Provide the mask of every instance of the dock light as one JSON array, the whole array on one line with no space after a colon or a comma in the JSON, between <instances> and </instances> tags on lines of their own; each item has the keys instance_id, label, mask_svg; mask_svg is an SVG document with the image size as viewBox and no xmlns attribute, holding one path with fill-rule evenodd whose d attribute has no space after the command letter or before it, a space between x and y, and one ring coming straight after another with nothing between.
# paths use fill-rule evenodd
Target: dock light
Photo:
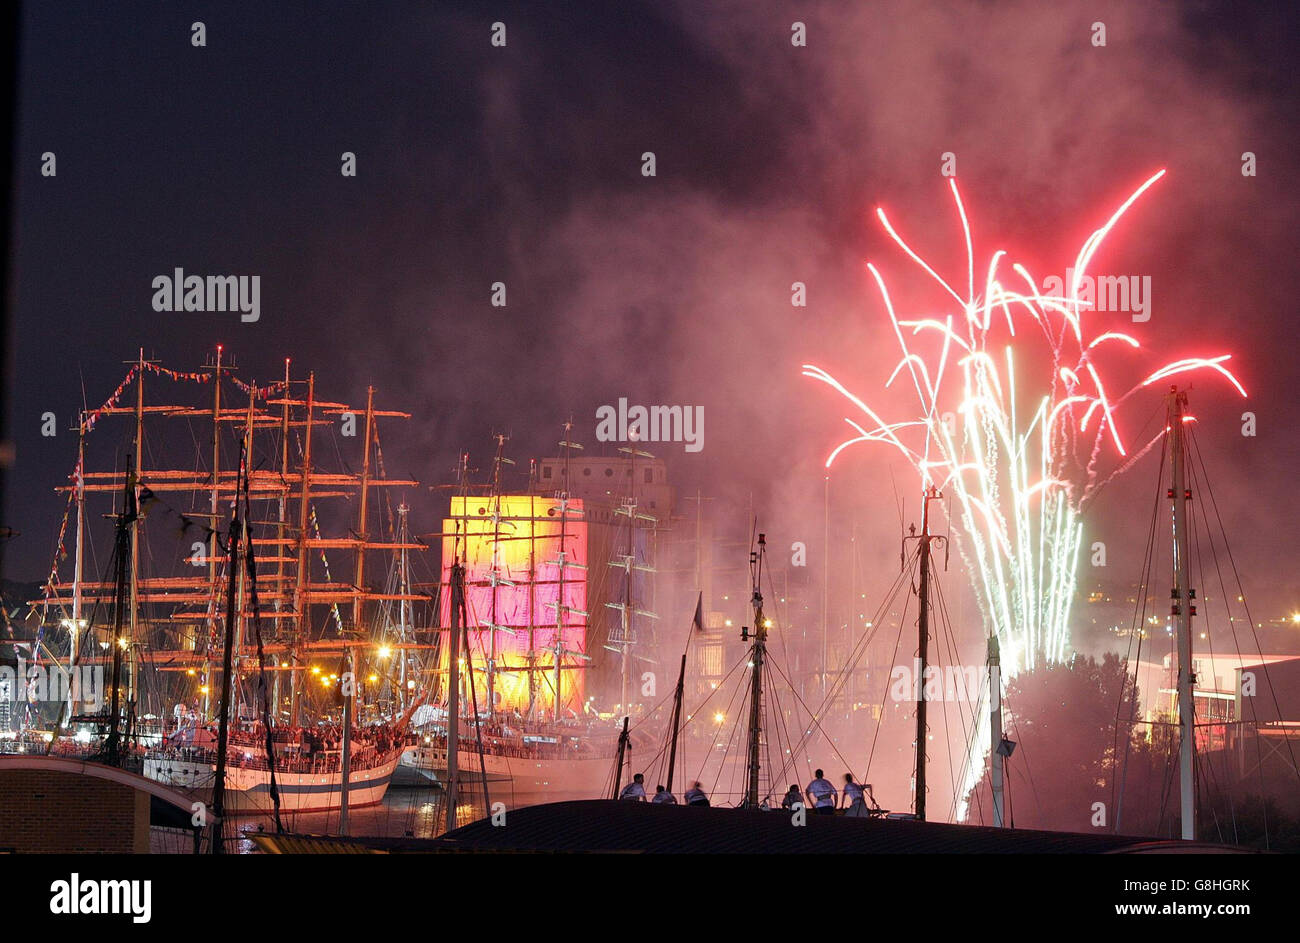
<instances>
[{"instance_id":1,"label":"dock light","mask_svg":"<svg viewBox=\"0 0 1300 943\"><path fill-rule=\"evenodd\" d=\"M387 645L382 645L378 650L378 656L381 658L387 658L391 656L392 652L391 648Z\"/></svg>"},{"instance_id":2,"label":"dock light","mask_svg":"<svg viewBox=\"0 0 1300 943\"><path fill-rule=\"evenodd\" d=\"M124 637L119 639L118 643L120 648L124 650L128 648L129 644L128 640Z\"/></svg>"},{"instance_id":3,"label":"dock light","mask_svg":"<svg viewBox=\"0 0 1300 943\"><path fill-rule=\"evenodd\" d=\"M209 693L209 687L206 685L204 685L199 688L201 694L206 695Z\"/></svg>"},{"instance_id":4,"label":"dock light","mask_svg":"<svg viewBox=\"0 0 1300 943\"><path fill-rule=\"evenodd\" d=\"M1291 615L1291 620L1293 624L1300 624L1300 612L1296 612Z\"/></svg>"},{"instance_id":5,"label":"dock light","mask_svg":"<svg viewBox=\"0 0 1300 943\"><path fill-rule=\"evenodd\" d=\"M721 725L725 720L725 716L723 712L720 711L715 713L714 718L715 723Z\"/></svg>"},{"instance_id":6,"label":"dock light","mask_svg":"<svg viewBox=\"0 0 1300 943\"><path fill-rule=\"evenodd\" d=\"M378 678L376 674L372 674L368 676L368 682L373 683L377 682Z\"/></svg>"},{"instance_id":7,"label":"dock light","mask_svg":"<svg viewBox=\"0 0 1300 943\"><path fill-rule=\"evenodd\" d=\"M319 666L312 666L311 671L313 674L318 675L322 672Z\"/></svg>"},{"instance_id":8,"label":"dock light","mask_svg":"<svg viewBox=\"0 0 1300 943\"><path fill-rule=\"evenodd\" d=\"M187 675L191 677L195 677L197 673L195 669L189 668L191 669L187 669Z\"/></svg>"},{"instance_id":9,"label":"dock light","mask_svg":"<svg viewBox=\"0 0 1300 943\"><path fill-rule=\"evenodd\" d=\"M772 628L773 624L772 619L765 619L764 624L764 628Z\"/></svg>"}]
</instances>

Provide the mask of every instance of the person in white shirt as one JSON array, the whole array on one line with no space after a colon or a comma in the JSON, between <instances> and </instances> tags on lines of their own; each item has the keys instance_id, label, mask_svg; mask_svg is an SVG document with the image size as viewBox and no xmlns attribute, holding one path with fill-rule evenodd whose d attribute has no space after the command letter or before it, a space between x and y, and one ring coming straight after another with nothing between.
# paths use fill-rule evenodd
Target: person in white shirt
<instances>
[{"instance_id":1,"label":"person in white shirt","mask_svg":"<svg viewBox=\"0 0 1300 943\"><path fill-rule=\"evenodd\" d=\"M623 788L619 796L619 800L626 800L646 802L646 792L644 786L644 779L643 774L639 773L634 776L633 781Z\"/></svg>"},{"instance_id":2,"label":"person in white shirt","mask_svg":"<svg viewBox=\"0 0 1300 943\"><path fill-rule=\"evenodd\" d=\"M692 787L685 793L685 798L688 805L693 806L709 806L710 804L706 794L701 787L701 783L697 781L693 783Z\"/></svg>"},{"instance_id":3,"label":"person in white shirt","mask_svg":"<svg viewBox=\"0 0 1300 943\"><path fill-rule=\"evenodd\" d=\"M856 783L850 773L846 773L844 777L845 783L843 787L841 800L847 816L854 817L867 817L867 812L864 789L862 785Z\"/></svg>"},{"instance_id":4,"label":"person in white shirt","mask_svg":"<svg viewBox=\"0 0 1300 943\"><path fill-rule=\"evenodd\" d=\"M795 804L804 806L804 796L797 785L792 784L782 800L782 807L785 809L792 809Z\"/></svg>"},{"instance_id":5,"label":"person in white shirt","mask_svg":"<svg viewBox=\"0 0 1300 943\"><path fill-rule=\"evenodd\" d=\"M651 801L654 804L677 804L677 800L673 794L665 789L664 785L657 785L655 795Z\"/></svg>"},{"instance_id":6,"label":"person in white shirt","mask_svg":"<svg viewBox=\"0 0 1300 943\"><path fill-rule=\"evenodd\" d=\"M825 778L822 770L818 768L815 772L815 778L805 789L808 799L808 805L813 807L816 814L831 815L835 814L837 798L837 789Z\"/></svg>"}]
</instances>

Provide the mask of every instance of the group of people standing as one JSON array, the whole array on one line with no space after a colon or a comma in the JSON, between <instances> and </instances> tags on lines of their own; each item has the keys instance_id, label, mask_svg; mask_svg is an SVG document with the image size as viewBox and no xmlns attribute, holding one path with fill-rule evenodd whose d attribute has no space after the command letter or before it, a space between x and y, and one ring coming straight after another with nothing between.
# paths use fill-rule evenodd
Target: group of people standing
<instances>
[{"instance_id":1,"label":"group of people standing","mask_svg":"<svg viewBox=\"0 0 1300 943\"><path fill-rule=\"evenodd\" d=\"M622 789L619 795L619 800L647 801L647 797L643 774L637 773L629 784ZM696 781L684 795L685 804L692 806L709 806L710 804L700 782ZM648 800L654 804L678 804L676 797L662 785L657 785L655 795Z\"/></svg>"},{"instance_id":2,"label":"group of people standing","mask_svg":"<svg viewBox=\"0 0 1300 943\"><path fill-rule=\"evenodd\" d=\"M851 773L845 773L842 790L837 790L831 782L824 778L823 770L817 768L814 778L802 792L796 784L791 785L782 802L782 808L791 809L797 805L811 809L817 814L834 815L838 809L844 808L846 816L865 817L869 814L866 799L870 786L857 783Z\"/></svg>"},{"instance_id":3,"label":"group of people standing","mask_svg":"<svg viewBox=\"0 0 1300 943\"><path fill-rule=\"evenodd\" d=\"M857 783L851 773L845 773L843 787L839 790L824 777L823 769L816 769L814 778L803 791L793 783L782 800L782 809L792 809L797 805L802 808L811 808L815 813L832 815L842 808L849 817L866 817L869 813L866 799L871 786ZM629 784L622 789L619 795L619 800L648 801L654 804L678 804L675 796L662 785L658 785L653 798L647 798L643 774L637 773ZM695 782L684 796L687 805L706 806L710 803L699 782Z\"/></svg>"}]
</instances>

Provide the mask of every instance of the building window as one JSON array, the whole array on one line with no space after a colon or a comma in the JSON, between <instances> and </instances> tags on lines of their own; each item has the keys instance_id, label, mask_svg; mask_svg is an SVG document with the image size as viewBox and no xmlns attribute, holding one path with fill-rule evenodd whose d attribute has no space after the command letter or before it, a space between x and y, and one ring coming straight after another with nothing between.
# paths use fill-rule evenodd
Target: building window
<instances>
[{"instance_id":1,"label":"building window","mask_svg":"<svg viewBox=\"0 0 1300 943\"><path fill-rule=\"evenodd\" d=\"M613 469L608 466L605 470L605 475L608 477L612 477L613 473Z\"/></svg>"},{"instance_id":2,"label":"building window","mask_svg":"<svg viewBox=\"0 0 1300 943\"><path fill-rule=\"evenodd\" d=\"M550 479L552 476L552 466L543 466L543 478Z\"/></svg>"},{"instance_id":3,"label":"building window","mask_svg":"<svg viewBox=\"0 0 1300 943\"><path fill-rule=\"evenodd\" d=\"M653 469L648 468L644 470L644 479L645 483L653 483Z\"/></svg>"},{"instance_id":4,"label":"building window","mask_svg":"<svg viewBox=\"0 0 1300 943\"><path fill-rule=\"evenodd\" d=\"M710 645L700 648L700 673L705 676L719 676L723 673L722 646Z\"/></svg>"},{"instance_id":5,"label":"building window","mask_svg":"<svg viewBox=\"0 0 1300 943\"><path fill-rule=\"evenodd\" d=\"M590 476L591 472L591 468L587 467L582 470L584 471L583 472L584 476Z\"/></svg>"}]
</instances>

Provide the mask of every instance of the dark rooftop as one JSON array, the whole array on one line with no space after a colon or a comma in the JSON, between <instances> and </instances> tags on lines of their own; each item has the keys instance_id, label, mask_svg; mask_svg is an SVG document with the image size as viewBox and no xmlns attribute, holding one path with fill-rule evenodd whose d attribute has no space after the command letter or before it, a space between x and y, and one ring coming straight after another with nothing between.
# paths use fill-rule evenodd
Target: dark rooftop
<instances>
[{"instance_id":1,"label":"dark rooftop","mask_svg":"<svg viewBox=\"0 0 1300 943\"><path fill-rule=\"evenodd\" d=\"M900 820L857 819L808 815L804 826L794 826L790 812L668 806L606 800L587 800L531 806L508 811L504 825L493 825L489 818L463 826L437 839L344 839L370 850L398 853L445 852L622 853L652 854L753 853L787 854L918 853L1032 854L1205 853L1241 851L1229 846L1161 840L1130 836L1010 829Z\"/></svg>"}]
</instances>

